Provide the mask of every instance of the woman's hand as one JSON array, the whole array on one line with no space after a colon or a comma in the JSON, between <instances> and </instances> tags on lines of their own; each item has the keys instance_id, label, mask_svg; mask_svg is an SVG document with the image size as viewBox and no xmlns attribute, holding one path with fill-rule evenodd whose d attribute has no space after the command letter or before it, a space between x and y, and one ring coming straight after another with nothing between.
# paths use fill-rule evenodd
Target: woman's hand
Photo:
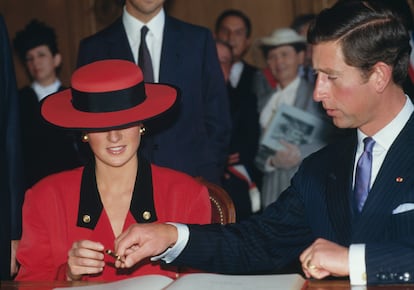
<instances>
[{"instance_id":1,"label":"woman's hand","mask_svg":"<svg viewBox=\"0 0 414 290\"><path fill-rule=\"evenodd\" d=\"M277 167L275 168L289 169L297 165L301 162L302 157L298 146L294 144L286 142L287 141L280 140L280 142L285 148L285 149L277 151L275 155L271 158L270 162L272 166Z\"/></svg>"},{"instance_id":2,"label":"woman's hand","mask_svg":"<svg viewBox=\"0 0 414 290\"><path fill-rule=\"evenodd\" d=\"M80 280L84 274L96 274L102 272L105 265L104 258L104 246L100 243L87 240L82 240L73 243L72 247L68 253L68 259L67 276L68 280Z\"/></svg>"}]
</instances>

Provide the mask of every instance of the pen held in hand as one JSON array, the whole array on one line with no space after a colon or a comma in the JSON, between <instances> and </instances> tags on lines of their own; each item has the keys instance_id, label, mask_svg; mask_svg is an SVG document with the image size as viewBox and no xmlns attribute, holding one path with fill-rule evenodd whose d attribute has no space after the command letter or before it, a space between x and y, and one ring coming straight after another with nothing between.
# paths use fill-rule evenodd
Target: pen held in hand
<instances>
[{"instance_id":1,"label":"pen held in hand","mask_svg":"<svg viewBox=\"0 0 414 290\"><path fill-rule=\"evenodd\" d=\"M107 254L119 261L122 261L121 256L117 255L116 253L109 249L106 249L105 252Z\"/></svg>"}]
</instances>

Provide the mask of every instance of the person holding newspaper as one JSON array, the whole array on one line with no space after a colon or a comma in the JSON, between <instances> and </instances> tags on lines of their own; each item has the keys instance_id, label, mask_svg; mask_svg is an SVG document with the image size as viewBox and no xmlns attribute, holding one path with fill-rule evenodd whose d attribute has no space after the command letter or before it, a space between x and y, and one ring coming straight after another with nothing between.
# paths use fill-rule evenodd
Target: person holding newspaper
<instances>
[{"instance_id":1,"label":"person holding newspaper","mask_svg":"<svg viewBox=\"0 0 414 290\"><path fill-rule=\"evenodd\" d=\"M324 114L320 104L312 100L313 86L299 75L299 69L304 60L306 45L306 39L290 28L281 28L276 30L269 36L260 39L260 46L266 60L267 64L278 84L276 90L269 95L267 101L260 114L260 122L262 129L261 143L256 158L256 164L264 173L261 192L262 196L262 207L264 208L277 199L280 194L289 184L290 180L297 169L302 159L323 146L328 142L325 134L308 141L302 138L310 134L305 129L317 130L321 132L327 132L329 124L327 117L316 129L316 125L300 119L304 116L310 115L310 120L316 116L322 119ZM283 106L293 107L299 110L292 109L288 111L299 112L295 115L289 115L285 112L279 117ZM270 144L265 144L269 139L268 135L272 136Z\"/></svg>"}]
</instances>

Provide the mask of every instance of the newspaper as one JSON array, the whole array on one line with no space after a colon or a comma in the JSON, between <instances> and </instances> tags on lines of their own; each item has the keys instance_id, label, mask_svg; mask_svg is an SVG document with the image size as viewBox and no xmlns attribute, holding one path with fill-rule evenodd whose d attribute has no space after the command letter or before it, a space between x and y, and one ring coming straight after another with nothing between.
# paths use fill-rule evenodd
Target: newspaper
<instances>
[{"instance_id":1,"label":"newspaper","mask_svg":"<svg viewBox=\"0 0 414 290\"><path fill-rule=\"evenodd\" d=\"M263 134L260 141L258 153L256 156L256 163L263 166L266 162L269 156L274 155L276 151L283 150L284 146L279 142L282 140L296 145L311 144L317 137L321 135L321 131L324 126L324 120L321 118L296 107L284 104L281 104L266 130Z\"/></svg>"},{"instance_id":2,"label":"newspaper","mask_svg":"<svg viewBox=\"0 0 414 290\"><path fill-rule=\"evenodd\" d=\"M57 287L52 290L137 290L141 289L150 290L211 290L215 289L226 290L296 290L305 289L307 282L301 275L297 274L265 275L228 275L208 273L191 273L179 277L178 279L174 280L166 276L155 274L134 277L118 281L81 286L69 287Z\"/></svg>"}]
</instances>

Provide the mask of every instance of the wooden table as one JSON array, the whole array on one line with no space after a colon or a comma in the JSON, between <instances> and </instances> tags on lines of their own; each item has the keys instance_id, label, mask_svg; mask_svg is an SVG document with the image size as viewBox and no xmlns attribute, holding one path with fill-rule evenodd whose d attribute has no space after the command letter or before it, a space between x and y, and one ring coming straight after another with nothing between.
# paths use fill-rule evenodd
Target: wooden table
<instances>
[{"instance_id":1,"label":"wooden table","mask_svg":"<svg viewBox=\"0 0 414 290\"><path fill-rule=\"evenodd\" d=\"M48 282L49 281L41 282L27 282L5 281L0 281L0 290L52 290L53 288L60 287L78 286L87 285L91 283L81 281L75 282L54 281ZM348 281L319 281L313 280L308 282L307 287L304 289L311 290L350 290L352 289ZM398 285L392 286L388 285L384 286L371 286L367 287L367 290L414 290L414 284L409 285Z\"/></svg>"},{"instance_id":2,"label":"wooden table","mask_svg":"<svg viewBox=\"0 0 414 290\"><path fill-rule=\"evenodd\" d=\"M352 290L351 285L350 287L349 281L330 281L310 280L312 281L308 281L308 286L304 289L311 290ZM414 284L409 284L411 285L398 285L368 286L367 289L368 290L414 290Z\"/></svg>"}]
</instances>

